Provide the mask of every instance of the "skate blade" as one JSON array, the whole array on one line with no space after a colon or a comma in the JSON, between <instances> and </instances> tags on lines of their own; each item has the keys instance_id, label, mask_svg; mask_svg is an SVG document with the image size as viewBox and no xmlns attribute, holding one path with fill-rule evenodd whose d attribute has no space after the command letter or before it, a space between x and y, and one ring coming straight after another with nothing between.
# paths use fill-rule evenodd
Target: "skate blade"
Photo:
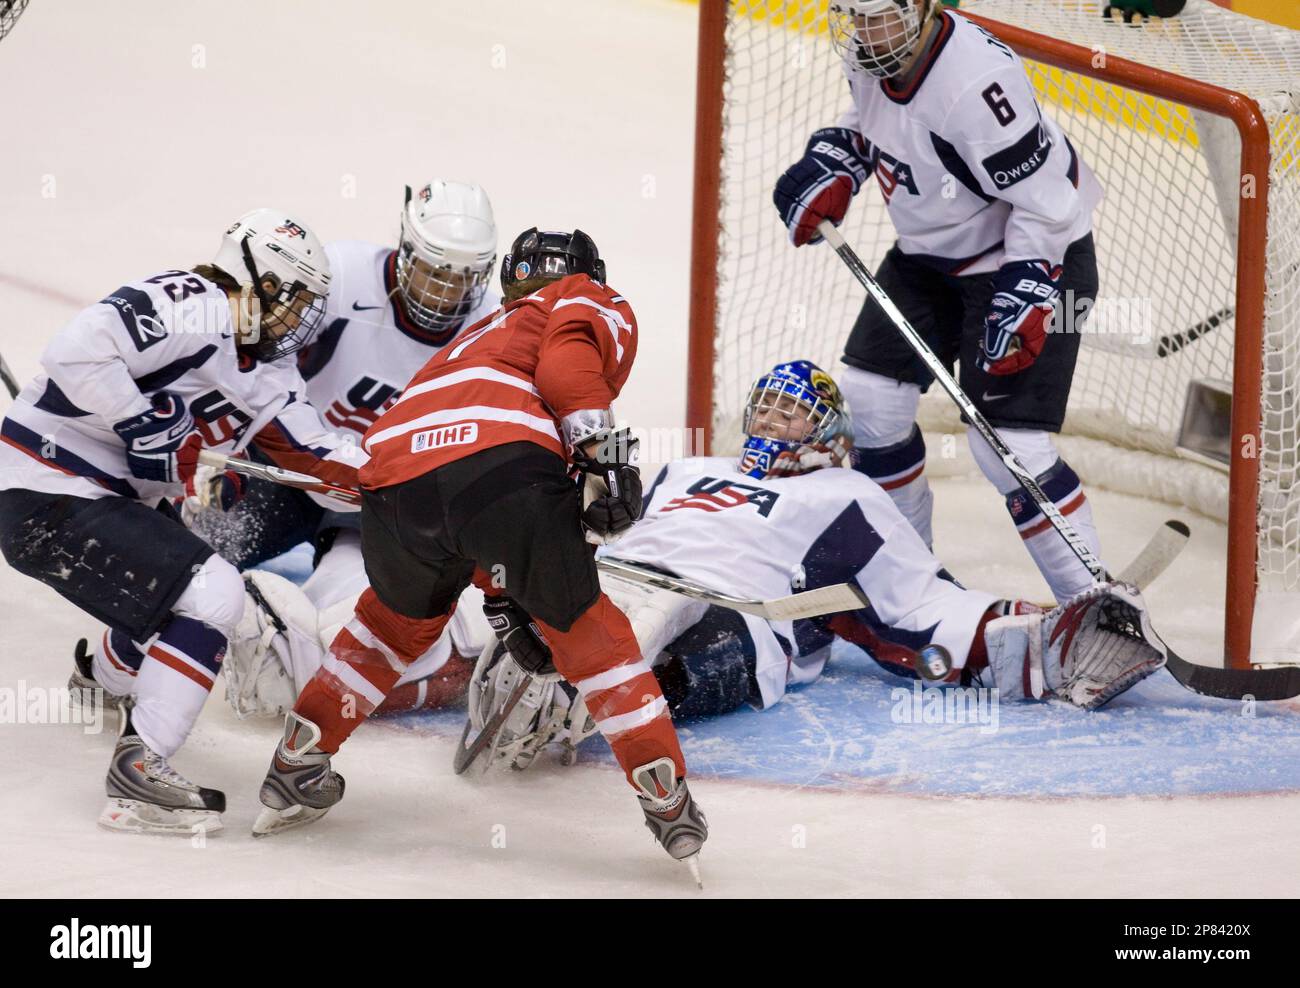
<instances>
[{"instance_id":1,"label":"skate blade","mask_svg":"<svg viewBox=\"0 0 1300 988\"><path fill-rule=\"evenodd\" d=\"M300 805L296 805L284 810L279 810L268 807L263 808L253 825L252 836L258 838L272 835L311 823L327 813L329 808L318 809Z\"/></svg>"},{"instance_id":2,"label":"skate blade","mask_svg":"<svg viewBox=\"0 0 1300 988\"><path fill-rule=\"evenodd\" d=\"M110 798L98 818L98 825L107 830L123 833L136 833L191 837L197 834L211 835L223 829L220 814L215 810L175 809L162 807L136 800L116 798Z\"/></svg>"},{"instance_id":3,"label":"skate blade","mask_svg":"<svg viewBox=\"0 0 1300 988\"><path fill-rule=\"evenodd\" d=\"M703 886L699 862L699 853L697 852L681 860L687 867L699 890L703 890Z\"/></svg>"}]
</instances>

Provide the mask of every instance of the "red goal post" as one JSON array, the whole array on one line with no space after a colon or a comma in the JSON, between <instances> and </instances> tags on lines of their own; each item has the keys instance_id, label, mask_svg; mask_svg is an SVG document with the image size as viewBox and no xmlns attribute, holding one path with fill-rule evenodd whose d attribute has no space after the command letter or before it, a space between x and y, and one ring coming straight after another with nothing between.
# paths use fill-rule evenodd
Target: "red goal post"
<instances>
[{"instance_id":1,"label":"red goal post","mask_svg":"<svg viewBox=\"0 0 1300 988\"><path fill-rule=\"evenodd\" d=\"M1225 665L1237 668L1250 667L1259 568L1261 424L1269 218L1270 170L1275 131L1255 98L1205 81L980 14L979 10L999 1L990 0L963 12L1029 60L1231 121L1241 140L1240 175L1242 194L1236 226L1235 339L1230 358L1231 428L1227 482L1227 536L1224 632ZM737 372L726 369L728 340L719 339L719 294L725 209L732 208L723 178L745 164L727 158L727 103L729 23L739 16L754 17L754 8L779 8L787 19L799 1L700 0L695 162L695 195L692 233L687 426L705 431L706 443L714 444L716 427L732 410L717 407L722 389ZM801 24L785 29L803 33L800 44L818 45L826 42L803 8ZM792 161L808 135L777 133L770 137ZM770 182L764 203L744 203L745 210L767 209L771 221L761 237L784 235L770 201ZM847 334L851 320L828 330L842 340ZM1074 3L1080 0L1023 0L1024 4ZM819 123L832 124L841 106ZM749 75L745 85L762 85ZM743 193L756 196L757 184ZM824 346L822 359L834 359ZM722 281L736 281L735 271ZM825 2L816 7L820 18Z\"/></svg>"}]
</instances>

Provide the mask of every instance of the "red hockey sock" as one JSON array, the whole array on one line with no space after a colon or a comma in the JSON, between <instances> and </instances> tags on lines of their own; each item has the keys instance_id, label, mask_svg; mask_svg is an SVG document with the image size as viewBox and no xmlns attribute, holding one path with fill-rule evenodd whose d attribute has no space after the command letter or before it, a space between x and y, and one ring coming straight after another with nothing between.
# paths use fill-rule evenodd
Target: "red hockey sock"
<instances>
[{"instance_id":1,"label":"red hockey sock","mask_svg":"<svg viewBox=\"0 0 1300 988\"><path fill-rule=\"evenodd\" d=\"M452 613L429 619L413 619L400 614L383 604L369 587L359 598L354 617L336 637L321 667L304 689L294 707L295 712L316 724L321 730L320 750L333 754L362 720L380 707L406 667L426 651L442 633Z\"/></svg>"},{"instance_id":2,"label":"red hockey sock","mask_svg":"<svg viewBox=\"0 0 1300 988\"><path fill-rule=\"evenodd\" d=\"M648 662L643 657L627 617L602 593L594 605L581 615L566 633L538 622L553 649L555 667L582 695L589 713L608 742L630 782L632 770L666 756L672 758L679 778L686 775L685 763L664 696Z\"/></svg>"}]
</instances>

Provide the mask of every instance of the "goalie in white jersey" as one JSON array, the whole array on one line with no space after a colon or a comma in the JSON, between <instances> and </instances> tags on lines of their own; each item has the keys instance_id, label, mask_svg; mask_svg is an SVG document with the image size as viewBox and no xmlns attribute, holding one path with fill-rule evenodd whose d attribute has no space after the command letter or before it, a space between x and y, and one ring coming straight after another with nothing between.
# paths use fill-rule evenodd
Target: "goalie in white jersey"
<instances>
[{"instance_id":1,"label":"goalie in white jersey","mask_svg":"<svg viewBox=\"0 0 1300 988\"><path fill-rule=\"evenodd\" d=\"M245 602L240 574L176 519L170 500L185 495L229 505L242 494L242 478L198 465L200 449L239 452L253 439L284 467L309 471L335 484L354 487L366 455L327 427L304 398L305 387L290 357L318 330L331 275L321 243L305 226L278 210L260 209L246 214L226 232L214 262L129 283L79 313L56 335L41 358L43 372L24 388L0 425L0 549L11 567L40 581L108 626L92 659L80 646L72 686L131 698L107 777L108 802L99 822L110 829L191 833L193 828L218 829L225 795L182 779L167 763L187 736L208 695Z\"/></svg>"},{"instance_id":2,"label":"goalie in white jersey","mask_svg":"<svg viewBox=\"0 0 1300 988\"><path fill-rule=\"evenodd\" d=\"M763 709L780 700L788 686L811 682L821 674L836 638L855 643L891 672L954 684L996 687L1006 699L1058 698L1094 710L1161 667L1165 646L1153 632L1137 589L1118 583L1089 588L1053 611L960 586L946 573L887 493L863 473L848 468L854 428L848 404L829 375L806 360L779 365L755 382L745 412L746 443L739 458L684 458L665 467L647 494L643 518L603 555L644 565L735 596L764 600L840 583L857 583L871 603L857 611L798 621L771 622L602 574L602 587L630 619L644 655L650 659L675 719L728 712L745 702ZM550 740L571 746L591 732L584 713L556 681L537 677L495 743L494 757L524 768ZM520 675L519 665L497 647L484 650L470 686L470 715L477 725Z\"/></svg>"},{"instance_id":3,"label":"goalie in white jersey","mask_svg":"<svg viewBox=\"0 0 1300 988\"><path fill-rule=\"evenodd\" d=\"M1095 553L1100 555L1097 533L1077 475L1058 455L1051 437L1063 422L1083 324L1099 288L1091 215L1103 193L1099 184L1058 124L1043 113L1016 53L954 10L945 10L937 0L831 0L828 13L831 38L842 55L853 104L836 124L813 133L803 157L778 180L773 199L796 247L817 242L819 221L842 222L853 197L874 173L899 237L876 272L878 281L942 361L960 364L960 385ZM841 386L854 407L859 469L884 486L927 544L931 541L931 494L924 475L925 445L915 421L920 395L933 379L885 314L868 298L846 342ZM1015 526L1059 602L1090 586L1090 575L983 439L970 429L970 448L980 468L1005 498Z\"/></svg>"}]
</instances>

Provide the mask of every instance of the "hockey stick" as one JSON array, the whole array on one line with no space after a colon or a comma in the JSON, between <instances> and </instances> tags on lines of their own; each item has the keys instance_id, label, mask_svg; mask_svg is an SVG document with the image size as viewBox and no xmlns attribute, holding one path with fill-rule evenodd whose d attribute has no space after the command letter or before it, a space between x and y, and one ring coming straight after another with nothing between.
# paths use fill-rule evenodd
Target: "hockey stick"
<instances>
[{"instance_id":1,"label":"hockey stick","mask_svg":"<svg viewBox=\"0 0 1300 988\"><path fill-rule=\"evenodd\" d=\"M1096 581L1105 582L1108 576L1102 564L1033 478L1020 464L1013 453L964 392L834 226L826 219L818 224L818 230L892 322L967 419L989 444L1015 478L1030 495L1055 529ZM1221 698L1241 699L1246 696L1274 700L1300 695L1300 667L1240 670L1195 665L1180 658L1162 641L1167 658L1167 668L1180 684L1198 693Z\"/></svg>"},{"instance_id":2,"label":"hockey stick","mask_svg":"<svg viewBox=\"0 0 1300 988\"><path fill-rule=\"evenodd\" d=\"M868 598L857 585L848 583L833 585L766 600L739 597L714 590L698 583L664 574L633 562L605 557L598 560L597 565L601 571L641 584L667 590L690 598L773 621L796 620L860 609L869 606Z\"/></svg>"},{"instance_id":3,"label":"hockey stick","mask_svg":"<svg viewBox=\"0 0 1300 988\"><path fill-rule=\"evenodd\" d=\"M16 379L4 359L0 354L0 382L2 382L9 393L10 397L16 399L20 390Z\"/></svg>"},{"instance_id":4,"label":"hockey stick","mask_svg":"<svg viewBox=\"0 0 1300 988\"><path fill-rule=\"evenodd\" d=\"M198 459L201 464L220 470L227 471L293 488L320 494L347 504L357 505L361 503L360 493L354 489L331 484L310 475L227 455L213 450L204 449L199 452Z\"/></svg>"},{"instance_id":5,"label":"hockey stick","mask_svg":"<svg viewBox=\"0 0 1300 988\"><path fill-rule=\"evenodd\" d=\"M462 775L480 754L495 742L506 720L522 698L533 679L531 675L523 675L503 704L484 724L483 728L471 740L469 736L473 725L468 716L453 759L453 774ZM485 770L488 763L484 763Z\"/></svg>"},{"instance_id":6,"label":"hockey stick","mask_svg":"<svg viewBox=\"0 0 1300 988\"><path fill-rule=\"evenodd\" d=\"M1185 547L1190 537L1190 530L1186 524L1177 520L1167 520L1134 559L1115 578L1120 582L1131 584L1143 591L1162 574Z\"/></svg>"},{"instance_id":7,"label":"hockey stick","mask_svg":"<svg viewBox=\"0 0 1300 988\"><path fill-rule=\"evenodd\" d=\"M829 220L818 223L818 230L892 322L967 419L989 445L1015 479L1029 494L1041 511L1097 583L1106 582L1109 578L1104 567L1073 526L1064 517L1033 476L1020 464L1018 459L940 361Z\"/></svg>"},{"instance_id":8,"label":"hockey stick","mask_svg":"<svg viewBox=\"0 0 1300 988\"><path fill-rule=\"evenodd\" d=\"M1181 332L1163 336L1157 341L1156 358L1162 358L1175 354L1188 345L1217 328L1235 315L1235 310L1230 307L1220 310L1203 321Z\"/></svg>"}]
</instances>

